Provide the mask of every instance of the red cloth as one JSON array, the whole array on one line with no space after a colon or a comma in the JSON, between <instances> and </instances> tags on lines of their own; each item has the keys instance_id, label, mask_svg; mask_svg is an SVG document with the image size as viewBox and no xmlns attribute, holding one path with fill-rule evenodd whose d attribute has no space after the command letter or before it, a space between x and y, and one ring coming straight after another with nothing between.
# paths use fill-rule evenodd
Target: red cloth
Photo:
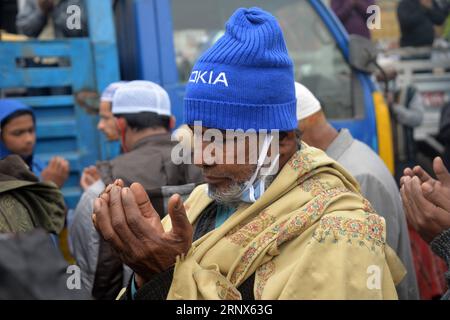
<instances>
[{"instance_id":1,"label":"red cloth","mask_svg":"<svg viewBox=\"0 0 450 320\"><path fill-rule=\"evenodd\" d=\"M415 230L408 226L412 252L420 294L421 300L428 300L440 298L447 290L445 279L445 274L447 267L444 260L443 260L432 252L427 242L425 242Z\"/></svg>"}]
</instances>

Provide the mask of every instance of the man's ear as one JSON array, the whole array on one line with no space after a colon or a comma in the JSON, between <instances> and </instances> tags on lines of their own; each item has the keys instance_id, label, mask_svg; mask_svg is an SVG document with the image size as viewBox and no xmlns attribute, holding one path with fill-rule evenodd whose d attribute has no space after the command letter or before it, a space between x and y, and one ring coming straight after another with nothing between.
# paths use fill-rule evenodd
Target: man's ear
<instances>
[{"instance_id":1,"label":"man's ear","mask_svg":"<svg viewBox=\"0 0 450 320\"><path fill-rule=\"evenodd\" d=\"M126 118L119 117L114 118L116 119L116 123L118 128L120 132L125 132L127 128L127 123L125 119Z\"/></svg>"},{"instance_id":2,"label":"man's ear","mask_svg":"<svg viewBox=\"0 0 450 320\"><path fill-rule=\"evenodd\" d=\"M169 129L172 130L175 128L176 124L176 118L174 116L170 116L169 125Z\"/></svg>"},{"instance_id":3,"label":"man's ear","mask_svg":"<svg viewBox=\"0 0 450 320\"><path fill-rule=\"evenodd\" d=\"M295 131L288 131L284 136L280 137L279 146L279 150L280 156L287 154L291 154L297 150L298 143L297 138Z\"/></svg>"}]
</instances>

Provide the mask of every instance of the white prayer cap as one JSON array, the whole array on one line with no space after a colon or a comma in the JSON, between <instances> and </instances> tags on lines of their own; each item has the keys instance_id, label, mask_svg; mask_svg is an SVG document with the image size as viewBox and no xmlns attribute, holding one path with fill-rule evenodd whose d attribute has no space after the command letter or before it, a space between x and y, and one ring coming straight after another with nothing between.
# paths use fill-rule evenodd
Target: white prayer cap
<instances>
[{"instance_id":1,"label":"white prayer cap","mask_svg":"<svg viewBox=\"0 0 450 320\"><path fill-rule=\"evenodd\" d=\"M308 88L297 82L295 82L295 87L297 103L297 121L302 120L317 112L321 110L320 102L318 100Z\"/></svg>"},{"instance_id":2,"label":"white prayer cap","mask_svg":"<svg viewBox=\"0 0 450 320\"><path fill-rule=\"evenodd\" d=\"M100 101L112 102L114 94L119 87L124 84L128 82L125 81L117 81L119 82L114 82L108 85L104 91L102 93Z\"/></svg>"},{"instance_id":3,"label":"white prayer cap","mask_svg":"<svg viewBox=\"0 0 450 320\"><path fill-rule=\"evenodd\" d=\"M135 80L121 86L116 92L113 99L112 108L112 114L133 114L143 112L153 112L159 115L170 116L171 114L171 108L170 99L166 91L162 87L155 83L149 81Z\"/></svg>"}]
</instances>

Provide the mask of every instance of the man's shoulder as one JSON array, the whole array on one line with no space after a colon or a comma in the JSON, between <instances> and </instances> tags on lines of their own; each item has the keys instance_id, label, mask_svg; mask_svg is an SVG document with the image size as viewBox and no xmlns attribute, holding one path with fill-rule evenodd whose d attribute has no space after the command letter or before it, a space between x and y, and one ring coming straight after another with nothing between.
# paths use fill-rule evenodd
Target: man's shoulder
<instances>
[{"instance_id":1,"label":"man's shoulder","mask_svg":"<svg viewBox=\"0 0 450 320\"><path fill-rule=\"evenodd\" d=\"M374 179L382 181L388 179L394 179L382 159L368 146L362 142L356 139L355 138L352 144L342 156L338 160L350 173L356 177L359 176L370 176Z\"/></svg>"},{"instance_id":2,"label":"man's shoulder","mask_svg":"<svg viewBox=\"0 0 450 320\"><path fill-rule=\"evenodd\" d=\"M185 210L189 212L192 207L200 203L208 203L212 201L208 196L207 193L207 184L201 184L194 188L185 202Z\"/></svg>"}]
</instances>

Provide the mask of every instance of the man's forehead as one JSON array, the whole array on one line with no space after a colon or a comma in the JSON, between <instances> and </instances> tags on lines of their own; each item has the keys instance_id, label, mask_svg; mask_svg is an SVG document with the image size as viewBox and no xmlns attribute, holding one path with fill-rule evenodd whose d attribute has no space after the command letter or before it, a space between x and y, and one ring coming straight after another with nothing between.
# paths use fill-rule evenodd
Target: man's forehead
<instances>
[{"instance_id":1,"label":"man's forehead","mask_svg":"<svg viewBox=\"0 0 450 320\"><path fill-rule=\"evenodd\" d=\"M214 128L208 127L197 125L188 125L188 126L191 130L196 132L201 131L203 133L207 131L208 130L217 130L223 132L225 135L226 131L226 130Z\"/></svg>"},{"instance_id":2,"label":"man's forehead","mask_svg":"<svg viewBox=\"0 0 450 320\"><path fill-rule=\"evenodd\" d=\"M101 101L100 104L99 112L102 113L111 113L112 109L112 103L107 101Z\"/></svg>"},{"instance_id":3,"label":"man's forehead","mask_svg":"<svg viewBox=\"0 0 450 320\"><path fill-rule=\"evenodd\" d=\"M10 121L7 124L4 129L8 128L9 129L14 130L21 129L19 130L33 128L35 124L34 123L32 116L28 114L25 114L14 118Z\"/></svg>"}]
</instances>

